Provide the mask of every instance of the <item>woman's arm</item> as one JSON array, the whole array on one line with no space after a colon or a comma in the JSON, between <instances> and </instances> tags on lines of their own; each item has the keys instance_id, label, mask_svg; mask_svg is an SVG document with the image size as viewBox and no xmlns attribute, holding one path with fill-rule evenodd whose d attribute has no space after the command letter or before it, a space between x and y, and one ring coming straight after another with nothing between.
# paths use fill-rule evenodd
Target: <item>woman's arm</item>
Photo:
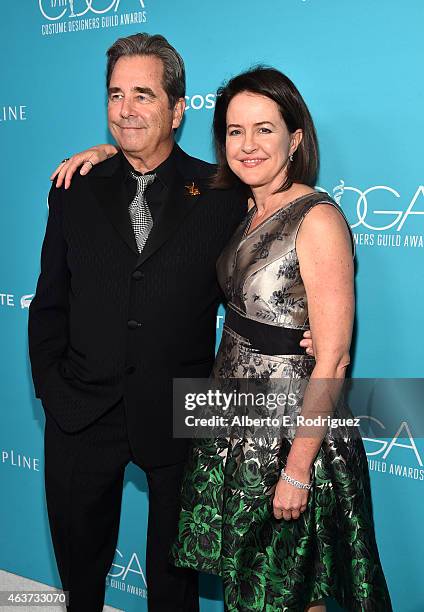
<instances>
[{"instance_id":1,"label":"woman's arm","mask_svg":"<svg viewBox=\"0 0 424 612\"><path fill-rule=\"evenodd\" d=\"M90 172L91 168L95 165L116 154L118 150L115 146L108 144L102 144L90 148L82 152L76 154L64 161L58 166L50 177L50 180L54 180L57 175L56 187L61 187L64 181L64 189L68 189L71 183L72 177L76 170L81 166L80 174L84 175Z\"/></svg>"},{"instance_id":2,"label":"woman's arm","mask_svg":"<svg viewBox=\"0 0 424 612\"><path fill-rule=\"evenodd\" d=\"M299 229L296 246L301 273L307 296L310 325L313 338L316 363L304 396L302 416L311 417L331 415L345 376L346 369L350 362L349 354L354 316L354 269L351 238L346 222L340 213L331 205L317 205L308 212ZM285 469L288 475L302 482L309 483L311 467L324 437L327 427L314 427L311 436L306 429L294 438ZM273 506L283 512L284 518L297 518L306 507L307 492L297 489L285 481L279 480Z\"/></svg>"}]
</instances>

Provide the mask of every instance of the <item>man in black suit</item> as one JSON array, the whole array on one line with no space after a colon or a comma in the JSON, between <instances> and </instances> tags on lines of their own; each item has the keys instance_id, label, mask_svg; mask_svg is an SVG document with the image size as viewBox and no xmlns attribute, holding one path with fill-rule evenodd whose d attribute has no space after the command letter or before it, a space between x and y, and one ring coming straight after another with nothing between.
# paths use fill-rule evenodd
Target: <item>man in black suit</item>
<instances>
[{"instance_id":1,"label":"man in black suit","mask_svg":"<svg viewBox=\"0 0 424 612\"><path fill-rule=\"evenodd\" d=\"M149 511L146 566L149 610L153 612L191 611L199 610L196 573L175 568L168 563L168 552L176 531L179 507L179 490L188 441L172 438L172 377L207 377L213 364L217 306L221 298L215 274L215 260L245 213L245 202L233 191L212 191L206 184L215 167L185 154L174 142L174 130L179 127L184 111L185 80L183 60L163 37L139 34L118 40L108 51L108 123L122 152L95 167L87 177L76 175L69 190L52 187L49 197L49 216L42 250L41 272L29 315L29 347L35 390L45 409L45 480L48 514L56 558L64 590L69 590L71 612L97 612L103 609L106 576L113 561L118 534L124 470L130 460L145 471L149 487Z\"/></svg>"}]
</instances>

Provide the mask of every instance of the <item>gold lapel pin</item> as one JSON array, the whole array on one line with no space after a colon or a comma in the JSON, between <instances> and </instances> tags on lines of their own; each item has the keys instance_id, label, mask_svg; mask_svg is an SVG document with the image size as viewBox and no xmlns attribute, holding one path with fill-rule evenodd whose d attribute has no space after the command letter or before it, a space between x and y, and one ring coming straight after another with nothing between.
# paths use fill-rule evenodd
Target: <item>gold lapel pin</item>
<instances>
[{"instance_id":1,"label":"gold lapel pin","mask_svg":"<svg viewBox=\"0 0 424 612\"><path fill-rule=\"evenodd\" d=\"M200 195L200 191L193 181L191 185L186 185L185 187L188 191L188 195L192 196L196 196Z\"/></svg>"}]
</instances>

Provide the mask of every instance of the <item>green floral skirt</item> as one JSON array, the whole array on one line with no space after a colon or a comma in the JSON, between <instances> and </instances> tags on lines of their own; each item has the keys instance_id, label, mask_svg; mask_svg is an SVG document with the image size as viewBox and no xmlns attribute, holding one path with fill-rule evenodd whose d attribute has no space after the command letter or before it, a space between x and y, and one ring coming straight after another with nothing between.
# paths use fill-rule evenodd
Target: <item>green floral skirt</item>
<instances>
[{"instance_id":1,"label":"green floral skirt","mask_svg":"<svg viewBox=\"0 0 424 612\"><path fill-rule=\"evenodd\" d=\"M245 456L242 441L230 443L225 439L197 441L193 447L183 483L178 536L172 550L172 558L175 565L220 575L223 580L226 611L302 612L311 601L332 597L347 611L390 612L392 608L376 545L370 502L370 492L366 457L361 440L354 440L344 451L349 462L349 472L338 450L325 441L315 461L313 484L309 497L307 510L295 521L276 520L273 516L270 495L263 493L269 489L271 474L266 468L266 460L261 470L256 461ZM265 458L266 449L252 449ZM270 467L275 485L278 473Z\"/></svg>"},{"instance_id":2,"label":"green floral skirt","mask_svg":"<svg viewBox=\"0 0 424 612\"><path fill-rule=\"evenodd\" d=\"M326 434L313 465L312 484L306 509L297 520L286 521L273 518L272 499L281 467L285 465L291 446L290 438L262 437L250 438L239 431L236 437L194 440L183 480L178 534L171 551L171 560L177 566L220 575L223 579L225 608L229 612L259 611L268 612L302 612L311 602L333 597L346 612L391 612L392 607L375 540L367 457L361 438L347 430L341 435ZM237 346L231 334L224 334L214 372L214 378L249 377L264 379L268 376L307 379L313 365L306 356L276 358L256 355L240 359Z\"/></svg>"}]
</instances>

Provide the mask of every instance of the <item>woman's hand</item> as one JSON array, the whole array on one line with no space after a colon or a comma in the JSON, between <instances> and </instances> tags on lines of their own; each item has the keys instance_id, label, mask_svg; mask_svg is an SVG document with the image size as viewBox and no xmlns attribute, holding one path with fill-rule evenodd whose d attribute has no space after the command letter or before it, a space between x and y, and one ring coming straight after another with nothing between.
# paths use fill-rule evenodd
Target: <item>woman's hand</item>
<instances>
[{"instance_id":1,"label":"woman's hand","mask_svg":"<svg viewBox=\"0 0 424 612\"><path fill-rule=\"evenodd\" d=\"M57 175L56 187L60 188L64 182L65 189L68 189L71 183L72 176L81 165L80 174L83 175L89 173L93 166L116 154L118 150L115 146L108 144L102 144L88 149L73 156L65 161L61 162L50 177L50 180L54 180Z\"/></svg>"},{"instance_id":2,"label":"woman's hand","mask_svg":"<svg viewBox=\"0 0 424 612\"><path fill-rule=\"evenodd\" d=\"M275 519L282 519L289 520L299 518L300 514L306 510L309 491L305 489L300 489L282 479L280 477L276 486L273 501L273 511ZM308 485L310 481L310 470L301 469L297 470L286 468L286 473L293 478Z\"/></svg>"}]
</instances>

